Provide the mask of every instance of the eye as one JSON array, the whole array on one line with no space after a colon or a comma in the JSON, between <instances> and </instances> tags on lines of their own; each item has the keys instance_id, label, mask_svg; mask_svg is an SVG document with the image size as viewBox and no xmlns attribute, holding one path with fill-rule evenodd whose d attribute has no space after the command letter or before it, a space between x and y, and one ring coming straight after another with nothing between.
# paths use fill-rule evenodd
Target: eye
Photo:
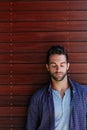
<instances>
[{"instance_id":1,"label":"eye","mask_svg":"<svg viewBox=\"0 0 87 130\"><path fill-rule=\"evenodd\" d=\"M56 64L51 64L49 65L53 68L56 68Z\"/></svg>"},{"instance_id":2,"label":"eye","mask_svg":"<svg viewBox=\"0 0 87 130\"><path fill-rule=\"evenodd\" d=\"M65 64L61 64L61 67L64 67Z\"/></svg>"}]
</instances>

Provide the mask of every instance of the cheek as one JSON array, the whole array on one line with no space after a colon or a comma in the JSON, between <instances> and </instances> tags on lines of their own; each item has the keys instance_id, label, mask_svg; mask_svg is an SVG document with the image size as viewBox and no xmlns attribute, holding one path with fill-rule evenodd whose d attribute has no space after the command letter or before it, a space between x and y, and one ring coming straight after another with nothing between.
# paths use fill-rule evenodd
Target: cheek
<instances>
[{"instance_id":1,"label":"cheek","mask_svg":"<svg viewBox=\"0 0 87 130\"><path fill-rule=\"evenodd\" d=\"M49 67L49 72L52 73L56 72L55 71L54 69L50 68Z\"/></svg>"},{"instance_id":2,"label":"cheek","mask_svg":"<svg viewBox=\"0 0 87 130\"><path fill-rule=\"evenodd\" d=\"M64 67L61 71L65 72L68 71L68 67L66 67L68 66Z\"/></svg>"}]
</instances>

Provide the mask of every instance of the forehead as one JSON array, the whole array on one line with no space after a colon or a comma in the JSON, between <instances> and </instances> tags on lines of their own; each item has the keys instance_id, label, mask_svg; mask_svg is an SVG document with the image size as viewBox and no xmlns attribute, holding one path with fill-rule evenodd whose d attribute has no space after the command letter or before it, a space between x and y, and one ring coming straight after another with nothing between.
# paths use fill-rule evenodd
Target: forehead
<instances>
[{"instance_id":1,"label":"forehead","mask_svg":"<svg viewBox=\"0 0 87 130\"><path fill-rule=\"evenodd\" d=\"M62 54L58 55L60 54L52 54L49 59L49 62L66 62L66 56Z\"/></svg>"}]
</instances>

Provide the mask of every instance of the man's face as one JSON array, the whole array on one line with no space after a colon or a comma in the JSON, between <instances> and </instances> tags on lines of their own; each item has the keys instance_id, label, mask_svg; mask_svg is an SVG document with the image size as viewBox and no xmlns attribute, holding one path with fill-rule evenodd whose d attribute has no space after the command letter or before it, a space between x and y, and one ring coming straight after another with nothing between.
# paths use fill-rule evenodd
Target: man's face
<instances>
[{"instance_id":1,"label":"man's face","mask_svg":"<svg viewBox=\"0 0 87 130\"><path fill-rule=\"evenodd\" d=\"M69 63L67 63L65 55L61 54L62 55L56 54L54 54L50 56L49 60L49 64L46 64L47 69L50 73L52 79L57 81L61 81L67 76L67 72L69 68Z\"/></svg>"}]
</instances>

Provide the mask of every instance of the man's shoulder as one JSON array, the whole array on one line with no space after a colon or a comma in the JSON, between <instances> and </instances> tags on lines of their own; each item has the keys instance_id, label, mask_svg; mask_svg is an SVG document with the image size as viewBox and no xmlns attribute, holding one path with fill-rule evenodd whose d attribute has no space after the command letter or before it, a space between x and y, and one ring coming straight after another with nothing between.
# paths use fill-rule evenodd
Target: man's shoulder
<instances>
[{"instance_id":1,"label":"man's shoulder","mask_svg":"<svg viewBox=\"0 0 87 130\"><path fill-rule=\"evenodd\" d=\"M48 93L49 85L49 83L44 85L36 91L32 96L32 98L35 98L33 99L37 98L36 99L42 97Z\"/></svg>"},{"instance_id":2,"label":"man's shoulder","mask_svg":"<svg viewBox=\"0 0 87 130\"><path fill-rule=\"evenodd\" d=\"M72 87L73 85L75 89L84 90L82 91L87 91L87 86L78 82L71 80L70 79L70 83L72 84Z\"/></svg>"}]
</instances>

